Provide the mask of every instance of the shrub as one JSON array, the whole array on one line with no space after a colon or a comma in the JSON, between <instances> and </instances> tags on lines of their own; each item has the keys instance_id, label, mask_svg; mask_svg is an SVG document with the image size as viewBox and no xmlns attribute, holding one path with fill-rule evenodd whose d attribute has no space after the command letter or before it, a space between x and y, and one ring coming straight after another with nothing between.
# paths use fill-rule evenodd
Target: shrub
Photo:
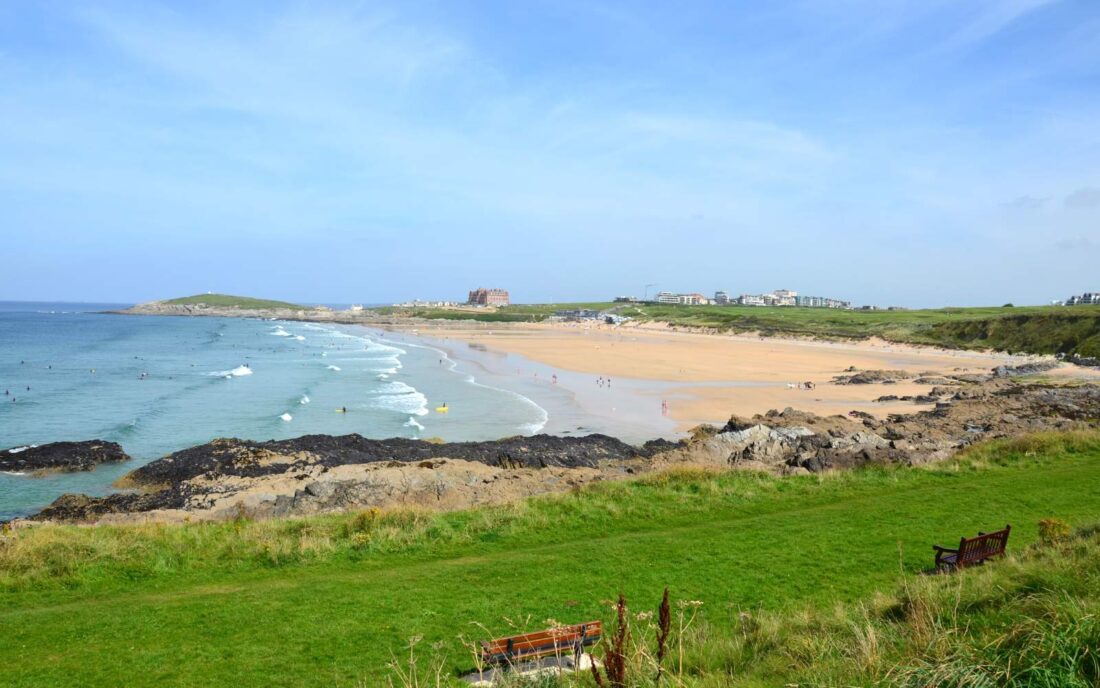
<instances>
[{"instance_id":1,"label":"shrub","mask_svg":"<svg viewBox=\"0 0 1100 688\"><path fill-rule=\"evenodd\" d=\"M1047 518L1039 521L1039 537L1042 544L1047 545L1053 545L1068 539L1072 531L1071 527L1065 522L1056 518Z\"/></svg>"}]
</instances>

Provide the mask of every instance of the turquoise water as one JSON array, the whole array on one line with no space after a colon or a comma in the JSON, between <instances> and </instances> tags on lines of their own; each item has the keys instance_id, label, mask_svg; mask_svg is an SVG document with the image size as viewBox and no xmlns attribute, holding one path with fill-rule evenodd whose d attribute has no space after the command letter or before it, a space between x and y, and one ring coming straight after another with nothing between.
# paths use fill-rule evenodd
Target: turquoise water
<instances>
[{"instance_id":1,"label":"turquoise water","mask_svg":"<svg viewBox=\"0 0 1100 688\"><path fill-rule=\"evenodd\" d=\"M0 304L0 395L0 438L0 450L63 440L101 439L119 442L135 461L90 472L33 477L0 473L0 520L39 509L64 492L104 493L122 473L167 453L223 436L261 440L289 438L311 433L342 434L355 432L370 437L440 437L448 441L489 439L538 432L547 422L547 412L524 395L486 385L459 371L442 350L407 342L394 343L362 327L239 319L119 316L91 312L119 306L108 304ZM448 414L434 411L446 402Z\"/></svg>"}]
</instances>

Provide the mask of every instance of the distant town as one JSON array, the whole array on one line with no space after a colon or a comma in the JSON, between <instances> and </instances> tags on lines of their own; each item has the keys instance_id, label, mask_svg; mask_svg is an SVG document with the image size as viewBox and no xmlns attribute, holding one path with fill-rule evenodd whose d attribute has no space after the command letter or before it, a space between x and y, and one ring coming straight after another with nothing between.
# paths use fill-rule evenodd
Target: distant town
<instances>
[{"instance_id":1,"label":"distant town","mask_svg":"<svg viewBox=\"0 0 1100 688\"><path fill-rule=\"evenodd\" d=\"M659 291L651 296L617 296L612 301L621 304L643 304L701 306L707 305L732 306L822 308L828 309L874 311L880 310L901 311L909 309L899 306L882 307L873 305L853 306L850 301L825 296L805 295L789 289L778 289L769 293L732 295L726 291L718 290L710 297L698 292L681 293L668 291ZM479 308L508 306L510 302L509 291L505 289L480 287L469 291L466 302L414 300L394 305L401 307L466 308L472 307ZM1100 305L1100 292L1086 292L1079 295L1074 295L1063 301L1053 301L1052 305L1064 306L1085 305Z\"/></svg>"},{"instance_id":2,"label":"distant town","mask_svg":"<svg viewBox=\"0 0 1100 688\"><path fill-rule=\"evenodd\" d=\"M665 291L657 292L652 300L653 303L675 305L728 305L751 306L788 306L847 309L852 307L850 302L827 297L800 295L798 292L786 289L779 289L770 293L760 294L742 294L734 297L725 291L717 291L711 299L700 293L676 293ZM620 296L615 298L615 302L635 302L646 301L626 296Z\"/></svg>"},{"instance_id":3,"label":"distant town","mask_svg":"<svg viewBox=\"0 0 1100 688\"><path fill-rule=\"evenodd\" d=\"M1100 292L1086 292L1080 295L1074 295L1062 302L1055 301L1053 305L1064 305L1068 306L1079 305L1096 305L1100 304Z\"/></svg>"}]
</instances>

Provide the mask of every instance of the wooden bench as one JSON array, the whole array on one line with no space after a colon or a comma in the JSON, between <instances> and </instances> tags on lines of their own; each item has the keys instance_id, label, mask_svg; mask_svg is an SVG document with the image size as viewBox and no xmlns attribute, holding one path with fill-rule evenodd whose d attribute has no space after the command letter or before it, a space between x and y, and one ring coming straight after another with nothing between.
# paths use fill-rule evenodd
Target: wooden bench
<instances>
[{"instance_id":1,"label":"wooden bench","mask_svg":"<svg viewBox=\"0 0 1100 688\"><path fill-rule=\"evenodd\" d=\"M957 549L945 548L937 545L933 545L936 555L935 562L937 571L944 572L956 570L983 563L988 559L1004 555L1007 541L1011 528L1009 524L1005 529L990 533L979 532L978 536L973 538L962 537Z\"/></svg>"},{"instance_id":2,"label":"wooden bench","mask_svg":"<svg viewBox=\"0 0 1100 688\"><path fill-rule=\"evenodd\" d=\"M522 661L551 656L571 655L578 660L583 653L583 648L599 641L602 635L602 624L599 620L578 624L481 642L482 650L481 659L485 665L507 664L513 666Z\"/></svg>"}]
</instances>

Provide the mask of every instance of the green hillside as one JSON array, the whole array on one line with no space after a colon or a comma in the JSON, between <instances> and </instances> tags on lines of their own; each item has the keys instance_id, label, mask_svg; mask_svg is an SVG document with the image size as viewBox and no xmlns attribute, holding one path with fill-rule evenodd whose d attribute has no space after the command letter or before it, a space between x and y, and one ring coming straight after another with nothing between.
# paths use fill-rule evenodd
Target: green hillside
<instances>
[{"instance_id":1,"label":"green hillside","mask_svg":"<svg viewBox=\"0 0 1100 688\"><path fill-rule=\"evenodd\" d=\"M296 310L308 310L307 307L282 301L259 299L254 298L219 294L203 294L166 300L159 303L171 305L201 305L225 308L236 308L250 310L289 309Z\"/></svg>"},{"instance_id":2,"label":"green hillside","mask_svg":"<svg viewBox=\"0 0 1100 688\"><path fill-rule=\"evenodd\" d=\"M971 572L932 583L915 575L932 563L931 543L956 543L959 536L1013 524L1011 550L1021 553L1038 538L1038 520L1055 516L1077 526L1100 521L1100 435L1060 434L978 446L956 461L927 468L880 468L785 479L746 473L709 474L685 469L526 501L518 505L439 514L414 511L378 512L278 521L84 528L53 526L23 529L0 544L0 661L6 686L79 685L379 686L395 676L387 666L396 655L407 661L409 639L421 638L415 652L424 675L438 657L445 685L473 662L462 641L547 624L613 617L608 601L621 591L640 608L653 606L666 585L676 599L700 601L699 617L684 638L682 686L872 685L899 661L916 671L937 652L965 660L967 632L977 639L997 639L999 624L1032 624L1011 642L1058 642L1058 652L1070 653L1095 637L1096 590L1083 597L1082 587L1096 582L1097 545L1082 543L1077 561L1058 566L1012 562L985 567L1014 577L970 588ZM909 633L911 612L896 596L925 584L929 589L923 637ZM1000 649L974 645L992 663L1027 654L1004 640ZM993 683L910 682L903 685L1004 685ZM1046 609L1052 616L1023 619L1017 615ZM812 682L829 672L845 681ZM1050 626L1073 616L1064 633ZM1096 685L1051 682L1018 685ZM438 685L425 675L419 686ZM1028 645L1032 657L1046 650Z\"/></svg>"}]
</instances>

